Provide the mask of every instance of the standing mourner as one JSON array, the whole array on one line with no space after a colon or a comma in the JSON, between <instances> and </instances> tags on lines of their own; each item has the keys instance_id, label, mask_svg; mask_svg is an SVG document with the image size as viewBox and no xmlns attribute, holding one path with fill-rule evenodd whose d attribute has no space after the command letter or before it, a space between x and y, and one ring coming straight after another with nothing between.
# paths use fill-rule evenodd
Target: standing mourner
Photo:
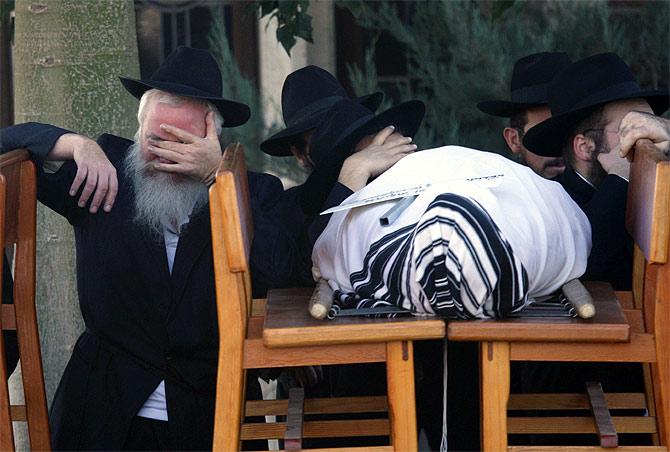
<instances>
[{"instance_id":1,"label":"standing mourner","mask_svg":"<svg viewBox=\"0 0 670 452\"><path fill-rule=\"evenodd\" d=\"M496 100L481 102L476 107L485 113L495 116L509 118L510 126L503 128L503 137L510 151L518 156L519 162L528 166L535 172L543 177L551 179L562 173L566 167L561 156L546 157L530 151L523 145L523 138L526 132L535 125L549 118L551 114L548 104L547 86L555 74L570 64L570 60L567 54L562 52L543 52L525 56L515 62L511 80L511 95L509 101Z\"/></svg>"}]
</instances>

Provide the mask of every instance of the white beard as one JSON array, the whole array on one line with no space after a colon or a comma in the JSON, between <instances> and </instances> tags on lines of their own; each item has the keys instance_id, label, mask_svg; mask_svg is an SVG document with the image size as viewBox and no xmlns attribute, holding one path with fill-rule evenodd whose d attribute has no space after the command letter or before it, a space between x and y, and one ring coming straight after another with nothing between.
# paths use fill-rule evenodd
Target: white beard
<instances>
[{"instance_id":1,"label":"white beard","mask_svg":"<svg viewBox=\"0 0 670 452\"><path fill-rule=\"evenodd\" d=\"M163 237L163 227L167 227L174 231L179 233L179 226L188 215L205 205L208 197L207 187L199 181L193 180L181 175L154 171L143 159L140 153L139 143L135 142L129 149L124 161L125 170L130 178L134 195L134 204L135 210L134 221L158 237Z\"/></svg>"}]
</instances>

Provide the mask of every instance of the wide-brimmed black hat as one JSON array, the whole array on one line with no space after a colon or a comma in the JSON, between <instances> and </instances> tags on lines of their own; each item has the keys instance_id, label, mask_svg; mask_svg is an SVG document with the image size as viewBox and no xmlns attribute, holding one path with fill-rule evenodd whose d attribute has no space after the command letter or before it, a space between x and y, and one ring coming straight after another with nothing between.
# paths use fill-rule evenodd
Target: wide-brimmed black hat
<instances>
[{"instance_id":1,"label":"wide-brimmed black hat","mask_svg":"<svg viewBox=\"0 0 670 452\"><path fill-rule=\"evenodd\" d=\"M661 114L669 108L669 90L642 90L627 64L615 53L602 53L585 58L572 64L556 75L549 86L549 106L553 116L528 130L523 139L524 146L534 153L543 156L560 156L566 135L572 131L575 126L605 104L616 101L638 98L642 98L647 101L655 114Z\"/></svg>"},{"instance_id":2,"label":"wide-brimmed black hat","mask_svg":"<svg viewBox=\"0 0 670 452\"><path fill-rule=\"evenodd\" d=\"M128 92L139 100L146 91L153 88L174 94L206 100L215 105L223 117L223 127L233 127L241 125L247 122L250 116L250 108L245 104L222 98L222 76L218 65L212 55L205 50L181 46L170 53L165 60L149 79L142 80L120 77L121 82Z\"/></svg>"},{"instance_id":3,"label":"wide-brimmed black hat","mask_svg":"<svg viewBox=\"0 0 670 452\"><path fill-rule=\"evenodd\" d=\"M329 192L336 181L345 159L354 153L357 142L369 135L375 134L388 126L393 125L397 131L408 137L414 137L419 128L425 113L425 104L417 99L402 103L376 115L365 107L349 99L343 99L330 110L316 129L310 143L310 156L314 162L315 168L306 181L302 191L301 200L303 211L316 214L323 206Z\"/></svg>"},{"instance_id":4,"label":"wide-brimmed black hat","mask_svg":"<svg viewBox=\"0 0 670 452\"><path fill-rule=\"evenodd\" d=\"M295 71L287 76L283 86L281 99L282 105L282 112L286 128L273 135L261 143L261 148L265 153L276 156L291 156L290 144L298 135L315 128L323 118L327 111L339 101L348 97L346 91L334 76L327 71L319 67L311 65ZM383 94L379 92L354 99L374 112L378 108L383 98Z\"/></svg>"},{"instance_id":5,"label":"wide-brimmed black hat","mask_svg":"<svg viewBox=\"0 0 670 452\"><path fill-rule=\"evenodd\" d=\"M511 101L498 100L486 101L477 104L477 108L483 112L491 115L503 117L511 117L519 111L534 105L548 104L547 88L549 83L556 74L571 63L569 56L563 52L543 52L529 55L517 60L514 66L511 81Z\"/></svg>"}]
</instances>

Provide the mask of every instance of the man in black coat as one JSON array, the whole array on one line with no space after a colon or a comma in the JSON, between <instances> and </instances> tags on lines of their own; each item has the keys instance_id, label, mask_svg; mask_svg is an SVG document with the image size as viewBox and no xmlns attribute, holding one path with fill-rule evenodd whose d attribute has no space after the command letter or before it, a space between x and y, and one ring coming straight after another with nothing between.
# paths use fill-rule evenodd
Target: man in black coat
<instances>
[{"instance_id":1,"label":"man in black coat","mask_svg":"<svg viewBox=\"0 0 670 452\"><path fill-rule=\"evenodd\" d=\"M625 214L630 163L619 153L619 133L623 117L635 111L657 116L668 109L668 91L643 91L626 63L613 53L604 53L591 56L576 62L557 74L549 86L549 101L552 117L530 129L524 139L524 145L533 152L547 156L564 156L568 164L564 173L556 179L587 215L592 229L592 249L583 279L609 281L618 290L630 290L632 271L632 240L625 228ZM582 392L584 381L601 381L606 392L635 392L644 390L640 364L598 363L565 364L544 362L542 366L528 366L534 373L526 379L536 392Z\"/></svg>"},{"instance_id":2,"label":"man in black coat","mask_svg":"<svg viewBox=\"0 0 670 452\"><path fill-rule=\"evenodd\" d=\"M505 127L502 132L503 137L510 151L515 155L519 162L529 167L540 176L550 179L555 177L564 171L565 165L562 157L546 157L535 154L526 148L523 144L523 138L528 129L552 116L548 104L547 86L555 74L570 64L570 57L565 52L541 52L522 57L515 62L510 84L511 88L510 100L491 100L478 103L477 107L480 111L495 116L509 118L509 126Z\"/></svg>"},{"instance_id":3,"label":"man in black coat","mask_svg":"<svg viewBox=\"0 0 670 452\"><path fill-rule=\"evenodd\" d=\"M625 229L625 211L630 163L619 155L619 127L623 117L632 110L660 116L668 107L668 91L643 91L626 63L613 52L591 56L576 62L557 74L549 86L549 105L553 116L528 131L524 139L524 145L541 156L565 156L568 164L566 171L556 179L588 216L592 229L592 249L584 279L609 281L618 290L630 290L632 270L632 241Z\"/></svg>"},{"instance_id":4,"label":"man in black coat","mask_svg":"<svg viewBox=\"0 0 670 452\"><path fill-rule=\"evenodd\" d=\"M78 340L55 395L50 415L54 449L211 449L214 399L218 353L218 333L207 190L222 154L218 136L221 126L232 127L245 123L249 116L248 106L222 98L221 73L209 52L182 47L173 52L149 80L121 79L128 92L141 99L138 115L139 127L135 142L105 133L95 142L55 127L37 124L21 124L1 131L2 151L24 146L32 152L38 167L38 200L65 217L75 227L78 293L86 330ZM255 288L279 285L293 272L290 261L295 254L291 240L265 216L282 192L281 182L270 175L248 174L255 231L251 262ZM65 160L59 168L49 170L45 160ZM84 178L85 187L76 193Z\"/></svg>"}]
</instances>

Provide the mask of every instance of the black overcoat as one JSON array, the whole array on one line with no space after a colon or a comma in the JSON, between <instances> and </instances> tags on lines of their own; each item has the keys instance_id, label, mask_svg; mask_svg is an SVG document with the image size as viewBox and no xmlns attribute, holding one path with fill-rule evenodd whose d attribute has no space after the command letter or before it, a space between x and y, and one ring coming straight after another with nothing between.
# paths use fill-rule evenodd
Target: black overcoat
<instances>
[{"instance_id":1,"label":"black overcoat","mask_svg":"<svg viewBox=\"0 0 670 452\"><path fill-rule=\"evenodd\" d=\"M208 206L191 216L189 224L180 237L171 275L162 238L152 236L133 222L133 194L123 167L123 158L132 141L111 135L102 135L98 142L116 168L119 181L119 191L112 212L92 214L77 206L77 198L67 194L76 171L75 162L66 162L54 175L43 171L42 159L64 131L50 126L26 124L5 129L1 137L4 151L19 147L28 147L36 158L38 170L38 197L40 201L67 219L75 228L78 295L86 329L77 342L58 388L50 413L54 449L120 449L123 445L131 420L161 380L165 380L170 435L175 449L211 449L218 337L209 214ZM261 214L268 211L282 191L281 181L269 175L249 173L250 192L255 231L251 262L253 274L261 278L257 286L278 286L293 273L292 260L296 253L291 240Z\"/></svg>"}]
</instances>

